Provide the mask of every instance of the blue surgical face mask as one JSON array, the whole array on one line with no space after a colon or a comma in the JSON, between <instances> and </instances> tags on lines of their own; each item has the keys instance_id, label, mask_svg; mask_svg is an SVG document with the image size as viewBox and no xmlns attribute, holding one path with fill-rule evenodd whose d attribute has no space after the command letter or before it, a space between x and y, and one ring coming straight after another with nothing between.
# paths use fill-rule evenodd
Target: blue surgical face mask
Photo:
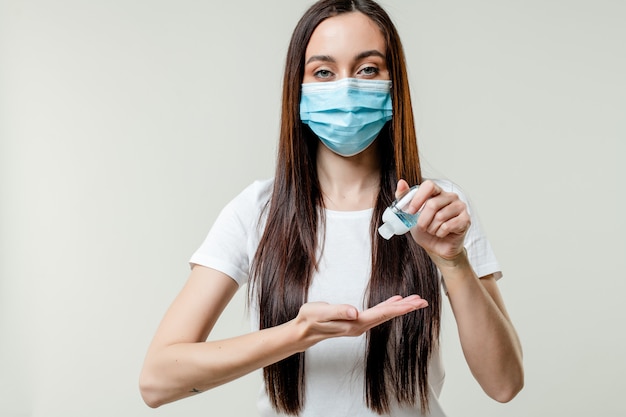
<instances>
[{"instance_id":1,"label":"blue surgical face mask","mask_svg":"<svg viewBox=\"0 0 626 417\"><path fill-rule=\"evenodd\" d=\"M392 118L392 104L390 92L391 81L385 80L365 80L350 78L345 78L338 81L303 83L300 106L300 117L303 123L307 124L326 146L337 154L344 156L353 156L365 150L376 138L387 121Z\"/></svg>"}]
</instances>

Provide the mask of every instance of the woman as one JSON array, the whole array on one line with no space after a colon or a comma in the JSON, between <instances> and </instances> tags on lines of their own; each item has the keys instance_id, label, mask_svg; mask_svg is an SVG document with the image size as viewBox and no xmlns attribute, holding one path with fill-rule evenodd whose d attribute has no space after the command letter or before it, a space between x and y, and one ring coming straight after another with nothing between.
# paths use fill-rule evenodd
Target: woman
<instances>
[{"instance_id":1,"label":"woman","mask_svg":"<svg viewBox=\"0 0 626 417\"><path fill-rule=\"evenodd\" d=\"M261 416L291 415L314 416L419 415L444 416L437 399L444 378L438 348L442 286L447 293L458 325L461 344L473 374L486 393L498 401L510 401L523 386L522 350L497 288L499 268L486 239L471 218L465 201L448 181L422 181L403 50L395 28L386 13L372 0L323 0L312 5L295 28L288 51L284 79L280 141L275 178L253 183L224 208L203 244L191 258L192 271L186 285L168 310L149 348L139 383L145 403L154 407L204 391L262 368L265 386L259 404ZM260 326L250 333L224 340L206 342L209 333L238 288L248 283L252 311ZM417 224L409 233L386 240L377 235L383 211L410 184L421 184L408 211L420 213Z\"/></svg>"}]
</instances>

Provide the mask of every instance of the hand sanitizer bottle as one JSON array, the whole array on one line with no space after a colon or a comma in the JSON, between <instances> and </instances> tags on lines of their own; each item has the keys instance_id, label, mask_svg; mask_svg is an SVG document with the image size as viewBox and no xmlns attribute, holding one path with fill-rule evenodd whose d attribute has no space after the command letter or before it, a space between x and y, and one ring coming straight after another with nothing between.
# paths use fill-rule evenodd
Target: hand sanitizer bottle
<instances>
[{"instance_id":1,"label":"hand sanitizer bottle","mask_svg":"<svg viewBox=\"0 0 626 417\"><path fill-rule=\"evenodd\" d=\"M417 224L417 220L419 215L419 211L414 214L409 214L404 211L408 206L418 189L419 185L415 185L403 193L387 208L385 210L382 217L383 223L378 230L379 234L384 238L388 240L394 235L400 235L404 234Z\"/></svg>"}]
</instances>

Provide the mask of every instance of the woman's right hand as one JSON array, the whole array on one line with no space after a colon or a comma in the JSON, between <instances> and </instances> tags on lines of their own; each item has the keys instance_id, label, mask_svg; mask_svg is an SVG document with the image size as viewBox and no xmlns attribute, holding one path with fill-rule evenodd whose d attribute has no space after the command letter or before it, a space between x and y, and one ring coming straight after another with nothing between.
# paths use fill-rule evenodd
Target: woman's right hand
<instances>
[{"instance_id":1,"label":"woman's right hand","mask_svg":"<svg viewBox=\"0 0 626 417\"><path fill-rule=\"evenodd\" d=\"M302 351L322 340L334 337L349 336L355 337L360 335L372 328L394 318L428 306L428 302L417 295L402 297L398 295L364 311L360 311L354 306L342 304L330 304L323 302L311 302L303 304L297 316L291 323L299 329L303 343Z\"/></svg>"},{"instance_id":2,"label":"woman's right hand","mask_svg":"<svg viewBox=\"0 0 626 417\"><path fill-rule=\"evenodd\" d=\"M302 351L324 339L343 336L358 336L373 327L393 318L427 306L427 302L416 295L405 297L395 296L369 309L359 312L355 307L347 305L334 305L318 302L303 304L296 318L281 325L224 339L207 340L214 324L239 287L232 279L219 271L197 265L193 269L187 282L166 313L148 350L140 379L141 393L146 403L153 408L216 387Z\"/></svg>"}]
</instances>

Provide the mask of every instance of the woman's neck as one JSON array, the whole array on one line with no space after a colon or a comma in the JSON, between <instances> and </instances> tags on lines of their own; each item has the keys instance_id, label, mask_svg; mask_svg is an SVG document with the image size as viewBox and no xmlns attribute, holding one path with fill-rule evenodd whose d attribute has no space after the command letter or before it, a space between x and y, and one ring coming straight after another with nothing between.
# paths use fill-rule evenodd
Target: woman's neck
<instances>
[{"instance_id":1,"label":"woman's neck","mask_svg":"<svg viewBox=\"0 0 626 417\"><path fill-rule=\"evenodd\" d=\"M328 209L340 211L353 211L362 210L374 207L378 195L380 180L380 168L375 142L369 148L357 155L348 158L337 155L322 144L318 147L317 158L317 169L324 205Z\"/></svg>"}]
</instances>

